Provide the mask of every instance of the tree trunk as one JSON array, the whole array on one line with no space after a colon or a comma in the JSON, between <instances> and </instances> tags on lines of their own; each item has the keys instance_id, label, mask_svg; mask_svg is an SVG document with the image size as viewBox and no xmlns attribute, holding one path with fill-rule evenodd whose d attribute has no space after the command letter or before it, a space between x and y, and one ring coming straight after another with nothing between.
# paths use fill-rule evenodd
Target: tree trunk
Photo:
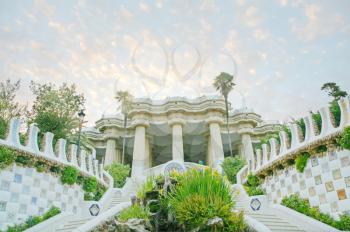
<instances>
[{"instance_id":1,"label":"tree trunk","mask_svg":"<svg viewBox=\"0 0 350 232\"><path fill-rule=\"evenodd\" d=\"M229 123L229 117L228 102L228 96L224 96L225 100L226 112L226 122L227 134L229 142L229 148L231 157L233 157L232 149L231 140L229 128L228 121Z\"/></svg>"},{"instance_id":2,"label":"tree trunk","mask_svg":"<svg viewBox=\"0 0 350 232\"><path fill-rule=\"evenodd\" d=\"M125 148L126 136L127 128L126 130L127 120L127 114L124 114L124 130L123 141L122 156L122 164L124 164L125 160Z\"/></svg>"}]
</instances>

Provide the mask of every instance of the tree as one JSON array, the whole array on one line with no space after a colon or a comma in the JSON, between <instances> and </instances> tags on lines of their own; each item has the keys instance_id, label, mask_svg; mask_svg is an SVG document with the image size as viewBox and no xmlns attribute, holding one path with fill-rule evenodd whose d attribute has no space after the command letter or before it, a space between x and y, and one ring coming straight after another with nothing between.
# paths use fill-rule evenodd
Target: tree
<instances>
[{"instance_id":1,"label":"tree","mask_svg":"<svg viewBox=\"0 0 350 232\"><path fill-rule=\"evenodd\" d=\"M226 112L226 122L227 134L229 141L229 143L230 155L233 156L231 141L231 140L228 123L229 117L228 100L228 96L231 91L235 85L235 84L233 81L233 75L227 74L229 73L222 72L220 75L215 78L213 85L216 89L218 91L222 94L225 100Z\"/></svg>"},{"instance_id":2,"label":"tree","mask_svg":"<svg viewBox=\"0 0 350 232\"><path fill-rule=\"evenodd\" d=\"M58 87L53 84L40 84L32 81L30 87L35 97L31 112L29 112L29 123L36 123L40 131L40 135L42 135L46 132L52 132L55 136L55 141L59 138L64 138L69 140L76 131L79 125L79 119L77 115L78 111L84 106L85 100L83 94L77 93L76 88L74 84L69 86L65 83Z\"/></svg>"},{"instance_id":3,"label":"tree","mask_svg":"<svg viewBox=\"0 0 350 232\"><path fill-rule=\"evenodd\" d=\"M7 126L11 118L16 117L20 117L24 115L26 111L26 107L24 106L20 106L19 103L15 102L15 98L16 94L20 87L20 80L16 81L13 84L9 79L4 82L0 82L0 138L4 138L5 135L7 130Z\"/></svg>"},{"instance_id":4,"label":"tree","mask_svg":"<svg viewBox=\"0 0 350 232\"><path fill-rule=\"evenodd\" d=\"M321 88L321 90L325 91L329 94L328 95L334 98L334 101L338 101L341 97L346 97L348 95L346 91L342 91L338 85L336 83L332 82L327 82L329 83L325 83Z\"/></svg>"},{"instance_id":5,"label":"tree","mask_svg":"<svg viewBox=\"0 0 350 232\"><path fill-rule=\"evenodd\" d=\"M132 105L133 97L128 91L117 91L116 96L117 101L121 104L121 111L124 117L124 131L123 140L122 159L122 164L124 164L125 156L125 147L127 128L126 130L128 114L131 109Z\"/></svg>"},{"instance_id":6,"label":"tree","mask_svg":"<svg viewBox=\"0 0 350 232\"><path fill-rule=\"evenodd\" d=\"M335 122L336 126L339 126L341 118L341 112L339 104L338 106L338 101L340 98L348 96L348 93L345 91L341 90L341 89L337 84L333 82L328 82L330 83L325 83L321 88L321 90L326 91L328 95L332 97L334 99L333 100L329 102L330 110L334 117Z\"/></svg>"}]
</instances>

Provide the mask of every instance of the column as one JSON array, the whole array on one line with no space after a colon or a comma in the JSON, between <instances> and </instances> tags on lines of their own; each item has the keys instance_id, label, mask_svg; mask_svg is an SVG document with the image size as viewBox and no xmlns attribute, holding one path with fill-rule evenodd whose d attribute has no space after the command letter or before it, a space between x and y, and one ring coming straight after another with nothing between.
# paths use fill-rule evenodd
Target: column
<instances>
[{"instance_id":1,"label":"column","mask_svg":"<svg viewBox=\"0 0 350 232\"><path fill-rule=\"evenodd\" d=\"M146 136L145 132L146 130L146 126L144 125L137 125L135 129L135 134L134 143L133 154L132 175L132 176L137 177L141 176L144 170L145 170L146 150Z\"/></svg>"},{"instance_id":2,"label":"column","mask_svg":"<svg viewBox=\"0 0 350 232\"><path fill-rule=\"evenodd\" d=\"M184 162L183 140L182 129L182 124L177 123L172 125L172 159L176 161L183 162Z\"/></svg>"},{"instance_id":3,"label":"column","mask_svg":"<svg viewBox=\"0 0 350 232\"><path fill-rule=\"evenodd\" d=\"M246 161L247 162L249 171L250 171L253 169L253 165L254 161L253 162L254 156L254 155L252 143L250 135L246 133L245 133L243 134L242 135L243 154L243 157Z\"/></svg>"},{"instance_id":4,"label":"column","mask_svg":"<svg viewBox=\"0 0 350 232\"><path fill-rule=\"evenodd\" d=\"M206 165L210 167L212 166L212 155L211 140L210 135L208 135L208 145L207 156Z\"/></svg>"},{"instance_id":5,"label":"column","mask_svg":"<svg viewBox=\"0 0 350 232\"><path fill-rule=\"evenodd\" d=\"M150 164L150 147L149 140L150 140L147 136L145 139L145 168L149 168L151 167Z\"/></svg>"},{"instance_id":6,"label":"column","mask_svg":"<svg viewBox=\"0 0 350 232\"><path fill-rule=\"evenodd\" d=\"M112 138L108 138L106 144L106 148L105 159L104 164L105 166L110 164L116 161L117 157L116 146L116 140Z\"/></svg>"},{"instance_id":7,"label":"column","mask_svg":"<svg viewBox=\"0 0 350 232\"><path fill-rule=\"evenodd\" d=\"M221 136L220 126L218 122L214 121L209 123L210 136L211 154L212 157L211 158L213 165L216 166L224 160L224 156L223 147Z\"/></svg>"},{"instance_id":8,"label":"column","mask_svg":"<svg viewBox=\"0 0 350 232\"><path fill-rule=\"evenodd\" d=\"M122 150L119 148L117 148L116 155L116 162L121 163L122 161Z\"/></svg>"}]
</instances>

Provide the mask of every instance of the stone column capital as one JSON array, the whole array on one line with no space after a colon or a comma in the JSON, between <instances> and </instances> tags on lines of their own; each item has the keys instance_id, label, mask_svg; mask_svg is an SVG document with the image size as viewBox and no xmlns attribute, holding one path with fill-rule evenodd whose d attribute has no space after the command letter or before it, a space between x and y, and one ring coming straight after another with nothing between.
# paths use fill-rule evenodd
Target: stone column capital
<instances>
[{"instance_id":1,"label":"stone column capital","mask_svg":"<svg viewBox=\"0 0 350 232\"><path fill-rule=\"evenodd\" d=\"M170 127L174 126L175 125L179 125L184 126L185 124L185 120L180 118L173 118L169 120L168 123Z\"/></svg>"},{"instance_id":2,"label":"stone column capital","mask_svg":"<svg viewBox=\"0 0 350 232\"><path fill-rule=\"evenodd\" d=\"M148 120L144 119L136 119L132 122L131 126L134 128L139 127L137 126L142 126L147 128L148 126L149 128L149 124Z\"/></svg>"},{"instance_id":3,"label":"stone column capital","mask_svg":"<svg viewBox=\"0 0 350 232\"><path fill-rule=\"evenodd\" d=\"M218 116L212 116L208 118L205 120L206 123L210 125L210 124L215 123L219 123L217 124L222 125L224 122L223 118Z\"/></svg>"}]
</instances>

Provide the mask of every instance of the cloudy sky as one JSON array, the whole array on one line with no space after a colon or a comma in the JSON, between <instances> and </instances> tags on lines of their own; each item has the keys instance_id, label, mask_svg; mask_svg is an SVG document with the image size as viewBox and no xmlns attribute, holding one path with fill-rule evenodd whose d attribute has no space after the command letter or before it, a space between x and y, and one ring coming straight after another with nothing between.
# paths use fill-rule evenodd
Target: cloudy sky
<instances>
[{"instance_id":1,"label":"cloudy sky","mask_svg":"<svg viewBox=\"0 0 350 232\"><path fill-rule=\"evenodd\" d=\"M169 96L178 96L197 97L205 94L212 95L215 91L211 85L213 78L222 71L235 74L236 87L230 96L233 107L238 108L245 104L267 119L277 119L284 120L291 116L297 117L326 104L329 98L319 90L322 84L329 81L336 82L346 90L350 91L350 0L320 1L285 0L253 1L244 0L230 1L84 1L56 0L13 1L0 0L0 79L22 80L22 86L17 100L29 105L33 99L27 86L31 80L42 83L49 82L60 84L64 82L75 83L79 91L85 93L88 119L91 124L104 114L115 113L117 106L113 98L115 90L128 90L137 97L149 97L160 99Z\"/></svg>"}]
</instances>

